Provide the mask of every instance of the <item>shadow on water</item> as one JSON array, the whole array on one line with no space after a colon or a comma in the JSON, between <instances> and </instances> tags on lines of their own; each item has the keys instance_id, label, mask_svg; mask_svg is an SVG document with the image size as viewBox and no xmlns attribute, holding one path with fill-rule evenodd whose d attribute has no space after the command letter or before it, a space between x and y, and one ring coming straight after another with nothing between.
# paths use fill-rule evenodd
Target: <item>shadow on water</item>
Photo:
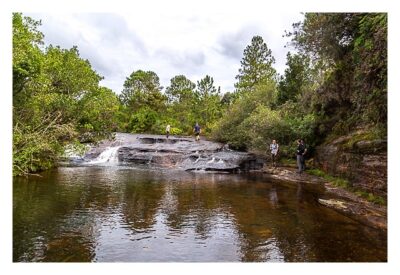
<instances>
[{"instance_id":1,"label":"shadow on water","mask_svg":"<svg viewBox=\"0 0 400 275\"><path fill-rule=\"evenodd\" d=\"M14 178L13 225L13 261L86 262L90 261L123 262L174 261L273 261L302 262L327 261L331 262L352 261L358 262L387 260L385 234L367 227L318 204L317 199L323 191L317 186L266 181L261 175L233 175L160 170L143 170L124 167L65 167L44 173L42 177Z\"/></svg>"}]
</instances>

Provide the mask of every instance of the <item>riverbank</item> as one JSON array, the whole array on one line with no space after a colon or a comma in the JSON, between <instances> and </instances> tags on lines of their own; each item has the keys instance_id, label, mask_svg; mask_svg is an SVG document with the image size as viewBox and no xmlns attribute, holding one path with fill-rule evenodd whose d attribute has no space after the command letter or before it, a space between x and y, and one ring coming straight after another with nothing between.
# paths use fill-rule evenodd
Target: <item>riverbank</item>
<instances>
[{"instance_id":1,"label":"riverbank","mask_svg":"<svg viewBox=\"0 0 400 275\"><path fill-rule=\"evenodd\" d=\"M324 196L318 199L318 203L371 227L387 231L387 206L370 202L354 193L341 187L335 186L334 183L327 180L322 177L311 175L306 173L300 174L297 173L296 168L288 167L278 167L274 168L266 166L265 165L261 171L265 176L275 180L277 180L294 183L322 185L325 190Z\"/></svg>"}]
</instances>

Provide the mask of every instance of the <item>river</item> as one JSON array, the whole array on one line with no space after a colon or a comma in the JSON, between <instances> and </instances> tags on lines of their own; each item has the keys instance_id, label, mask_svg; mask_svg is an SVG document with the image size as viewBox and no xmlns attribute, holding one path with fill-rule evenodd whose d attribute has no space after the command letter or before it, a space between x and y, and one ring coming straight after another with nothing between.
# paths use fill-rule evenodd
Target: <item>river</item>
<instances>
[{"instance_id":1,"label":"river","mask_svg":"<svg viewBox=\"0 0 400 275\"><path fill-rule=\"evenodd\" d=\"M124 166L80 166L76 167L62 167L45 172L38 176L13 178L13 261L18 262L218 262L383 262L387 261L387 244L386 233L370 228L317 203L324 190L318 186L314 185L273 182L256 173L231 174L183 171L160 168L149 169Z\"/></svg>"}]
</instances>

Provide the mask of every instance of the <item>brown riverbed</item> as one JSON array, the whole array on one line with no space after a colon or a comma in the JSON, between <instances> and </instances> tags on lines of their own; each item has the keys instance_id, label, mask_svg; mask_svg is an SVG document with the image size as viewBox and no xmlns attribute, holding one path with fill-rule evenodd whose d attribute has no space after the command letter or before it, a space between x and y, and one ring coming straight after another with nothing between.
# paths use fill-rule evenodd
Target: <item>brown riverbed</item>
<instances>
[{"instance_id":1,"label":"brown riverbed","mask_svg":"<svg viewBox=\"0 0 400 275\"><path fill-rule=\"evenodd\" d=\"M138 169L120 166L104 167L64 167L43 173L41 177L15 178L13 193L13 261L88 262L232 262L240 261L255 262L261 261L294 262L387 262L387 245L386 232L372 228L318 203L318 199L325 197L325 189L315 184L276 182L261 174L235 174L199 173L161 169Z\"/></svg>"}]
</instances>

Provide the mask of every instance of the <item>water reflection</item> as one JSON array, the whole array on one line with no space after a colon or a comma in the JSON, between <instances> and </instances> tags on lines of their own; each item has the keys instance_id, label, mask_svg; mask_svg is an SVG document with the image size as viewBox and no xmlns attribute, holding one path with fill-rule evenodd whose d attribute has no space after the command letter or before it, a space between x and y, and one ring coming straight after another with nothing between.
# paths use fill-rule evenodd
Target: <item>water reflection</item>
<instances>
[{"instance_id":1,"label":"water reflection","mask_svg":"<svg viewBox=\"0 0 400 275\"><path fill-rule=\"evenodd\" d=\"M42 178L16 178L14 184L14 236L13 249L14 261L161 261L386 261L386 236L368 228L317 204L317 199L322 191L311 186L267 182L262 176L217 174L140 170L121 167L66 167L43 174Z\"/></svg>"}]
</instances>

